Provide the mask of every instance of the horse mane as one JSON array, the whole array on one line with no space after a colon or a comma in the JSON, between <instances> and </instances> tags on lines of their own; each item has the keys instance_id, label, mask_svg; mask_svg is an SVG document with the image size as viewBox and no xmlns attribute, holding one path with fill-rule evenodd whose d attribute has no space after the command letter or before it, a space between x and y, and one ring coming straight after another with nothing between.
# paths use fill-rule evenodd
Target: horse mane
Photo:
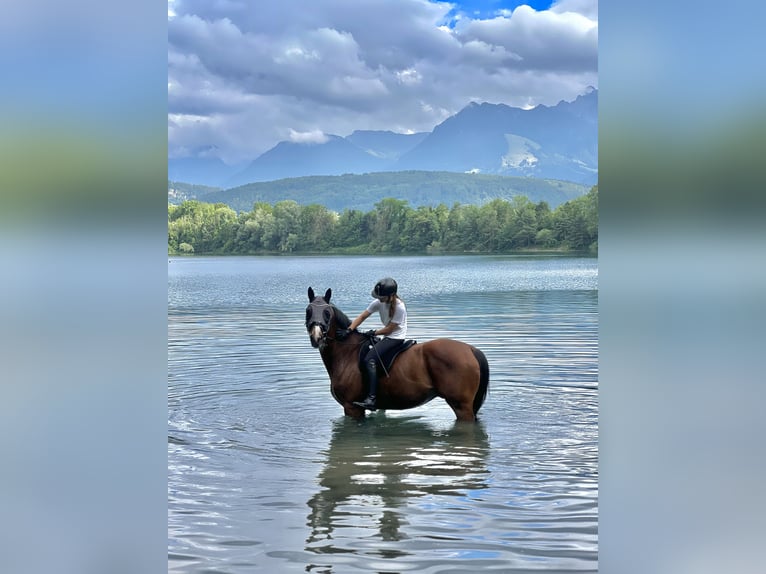
<instances>
[{"instance_id":1,"label":"horse mane","mask_svg":"<svg viewBox=\"0 0 766 574\"><path fill-rule=\"evenodd\" d=\"M347 329L351 323L351 320L347 317L343 311L333 304L330 305L334 309L337 326L342 329Z\"/></svg>"}]
</instances>

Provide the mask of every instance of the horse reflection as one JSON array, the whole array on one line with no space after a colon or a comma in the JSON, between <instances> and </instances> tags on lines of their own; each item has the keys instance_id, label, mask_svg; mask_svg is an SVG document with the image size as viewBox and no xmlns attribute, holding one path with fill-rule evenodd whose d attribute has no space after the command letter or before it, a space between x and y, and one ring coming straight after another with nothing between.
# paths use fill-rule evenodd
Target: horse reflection
<instances>
[{"instance_id":1,"label":"horse reflection","mask_svg":"<svg viewBox=\"0 0 766 574\"><path fill-rule=\"evenodd\" d=\"M307 502L311 510L307 520L310 531L305 550L319 554L352 553L358 550L343 544L343 540L376 537L382 541L397 541L406 538L407 506L417 504L417 498L429 495L464 496L466 491L486 488L486 460L489 449L488 437L481 423L468 424L457 422L447 429L437 429L414 417L388 417L380 413L362 423L345 417L335 421L324 467L317 478L321 489ZM378 554L387 558L395 558L398 551L389 546L378 550Z\"/></svg>"}]
</instances>

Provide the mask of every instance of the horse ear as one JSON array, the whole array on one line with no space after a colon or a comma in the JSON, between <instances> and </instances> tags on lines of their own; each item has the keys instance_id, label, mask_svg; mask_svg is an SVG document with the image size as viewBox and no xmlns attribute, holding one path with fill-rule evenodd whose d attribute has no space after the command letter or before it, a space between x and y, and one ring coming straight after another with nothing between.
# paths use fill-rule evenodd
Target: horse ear
<instances>
[{"instance_id":1,"label":"horse ear","mask_svg":"<svg viewBox=\"0 0 766 574\"><path fill-rule=\"evenodd\" d=\"M315 294L312 287L309 286L308 289L308 295L309 301L313 301L315 297Z\"/></svg>"},{"instance_id":2,"label":"horse ear","mask_svg":"<svg viewBox=\"0 0 766 574\"><path fill-rule=\"evenodd\" d=\"M331 288L328 288L325 294L325 296L324 298L326 303L329 303L331 298L332 292Z\"/></svg>"}]
</instances>

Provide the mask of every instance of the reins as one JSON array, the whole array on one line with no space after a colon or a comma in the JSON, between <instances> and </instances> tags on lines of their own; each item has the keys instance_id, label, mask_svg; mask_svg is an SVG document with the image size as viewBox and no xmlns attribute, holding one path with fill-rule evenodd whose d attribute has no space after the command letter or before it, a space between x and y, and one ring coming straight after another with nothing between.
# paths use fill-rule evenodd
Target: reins
<instances>
[{"instance_id":1,"label":"reins","mask_svg":"<svg viewBox=\"0 0 766 574\"><path fill-rule=\"evenodd\" d=\"M323 334L322 339L326 339L335 342L340 345L357 345L357 343L351 342L352 341L341 340L334 337L331 337L327 334ZM360 343L358 345L360 345L369 340L366 336L365 339Z\"/></svg>"},{"instance_id":2,"label":"reins","mask_svg":"<svg viewBox=\"0 0 766 574\"><path fill-rule=\"evenodd\" d=\"M330 337L329 334L323 331L320 341L324 341L328 340L336 342L338 344L349 344L341 341L334 337ZM337 309L334 305L329 303L323 302L313 302L313 300L310 304L311 307L329 307L333 309ZM335 314L333 312L333 319ZM328 326L328 333L329 331L329 324ZM320 323L316 323L320 325ZM337 325L336 328L337 331Z\"/></svg>"},{"instance_id":3,"label":"reins","mask_svg":"<svg viewBox=\"0 0 766 574\"><path fill-rule=\"evenodd\" d=\"M380 354L374 341L374 337L369 337L363 334L364 340L359 345L360 346L366 342L371 342L376 355L378 359L378 363L381 367L388 378L389 373ZM329 336L329 323L328 326L328 331L323 333L320 342L327 341L332 341L339 345L357 345L356 343L342 341L334 337ZM311 302L310 306L323 307L330 307L334 309L338 309L334 305L324 302ZM333 314L333 319L337 321L334 312ZM336 332L338 328L336 323Z\"/></svg>"}]
</instances>

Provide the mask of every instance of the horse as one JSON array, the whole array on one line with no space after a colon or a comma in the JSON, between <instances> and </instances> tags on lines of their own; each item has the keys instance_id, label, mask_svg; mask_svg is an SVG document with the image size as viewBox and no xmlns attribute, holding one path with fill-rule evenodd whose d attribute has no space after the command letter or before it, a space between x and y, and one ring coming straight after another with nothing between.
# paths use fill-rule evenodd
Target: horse
<instances>
[{"instance_id":1,"label":"horse","mask_svg":"<svg viewBox=\"0 0 766 574\"><path fill-rule=\"evenodd\" d=\"M393 364L380 380L377 398L377 408L400 410L420 406L437 397L443 398L452 409L458 421L474 421L487 395L489 384L489 366L485 354L473 345L447 338L439 338L412 346L398 355ZM312 347L317 348L330 378L332 396L343 407L345 415L357 419L365 418L365 408L352 404L365 398L365 386L359 366L359 357L362 346L370 344L368 337L355 329L340 341L336 336L337 332L348 328L352 321L337 307L331 303L332 290L328 288L324 296L316 296L310 286L308 292L309 304L306 309L306 326Z\"/></svg>"}]
</instances>

